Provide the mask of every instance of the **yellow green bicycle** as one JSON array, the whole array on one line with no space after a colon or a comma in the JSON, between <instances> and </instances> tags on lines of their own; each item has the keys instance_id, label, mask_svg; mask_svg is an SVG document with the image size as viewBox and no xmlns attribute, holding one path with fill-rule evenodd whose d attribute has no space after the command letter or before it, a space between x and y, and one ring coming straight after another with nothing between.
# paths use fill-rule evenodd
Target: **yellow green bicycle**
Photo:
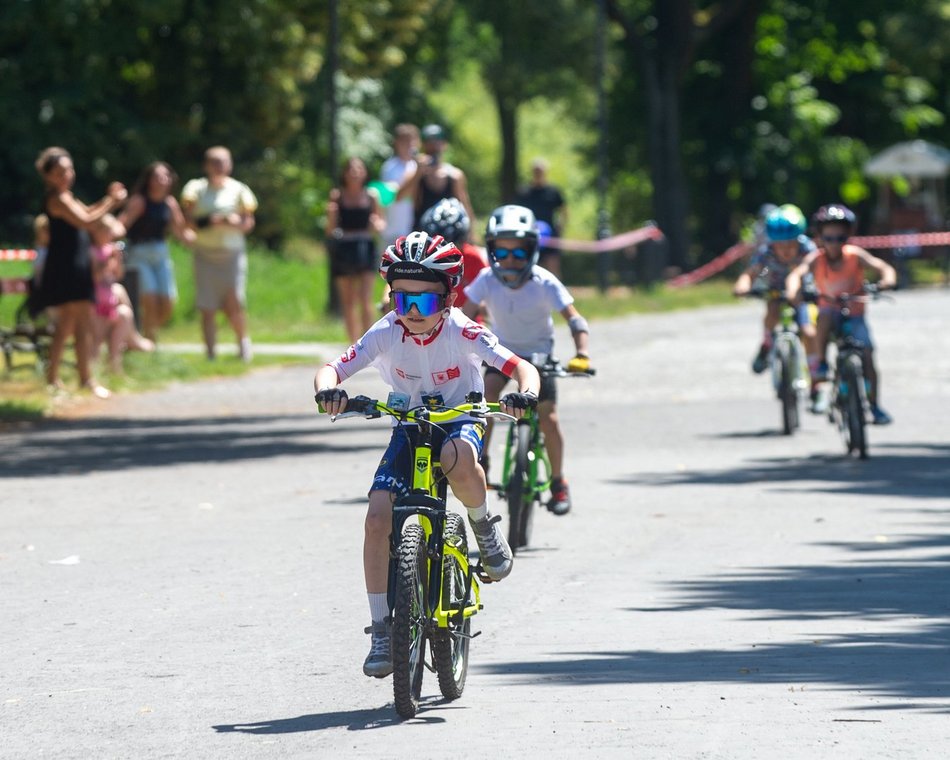
<instances>
[{"instance_id":1,"label":"yellow green bicycle","mask_svg":"<svg viewBox=\"0 0 950 760\"><path fill-rule=\"evenodd\" d=\"M372 419L387 415L404 424L416 425L411 460L413 468L411 493L396 498L393 507L388 593L392 625L393 687L396 712L403 718L413 718L418 711L425 668L436 671L442 696L449 701L461 697L467 674L470 640L479 634L471 632L471 617L481 609L479 580L490 582L478 565L470 564L465 523L461 516L446 509L447 482L432 454L433 429L464 416L477 419L511 416L500 412L498 404L484 402L480 393L473 393L460 406L431 408L423 406L401 411L364 395L348 399L346 412L336 417L360 416ZM432 664L426 663L426 642L430 646Z\"/></svg>"}]
</instances>

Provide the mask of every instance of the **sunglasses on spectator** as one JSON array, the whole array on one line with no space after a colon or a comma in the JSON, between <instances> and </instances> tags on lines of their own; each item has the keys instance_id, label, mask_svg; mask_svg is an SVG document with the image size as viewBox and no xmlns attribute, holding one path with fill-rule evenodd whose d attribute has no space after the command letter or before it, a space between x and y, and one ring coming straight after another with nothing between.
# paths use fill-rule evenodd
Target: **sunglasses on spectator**
<instances>
[{"instance_id":1,"label":"sunglasses on spectator","mask_svg":"<svg viewBox=\"0 0 950 760\"><path fill-rule=\"evenodd\" d=\"M523 247L508 248L496 246L493 251L493 256L499 261L503 261L508 258L509 254L520 260L528 260L534 252Z\"/></svg>"},{"instance_id":2,"label":"sunglasses on spectator","mask_svg":"<svg viewBox=\"0 0 950 760\"><path fill-rule=\"evenodd\" d=\"M844 234L840 235L822 235L821 238L824 242L833 243L844 243L848 240L849 236Z\"/></svg>"},{"instance_id":3,"label":"sunglasses on spectator","mask_svg":"<svg viewBox=\"0 0 950 760\"><path fill-rule=\"evenodd\" d=\"M407 316L414 305L420 317L428 317L434 315L443 309L446 295L441 293L428 292L414 293L394 290L391 294L393 305L398 316Z\"/></svg>"}]
</instances>

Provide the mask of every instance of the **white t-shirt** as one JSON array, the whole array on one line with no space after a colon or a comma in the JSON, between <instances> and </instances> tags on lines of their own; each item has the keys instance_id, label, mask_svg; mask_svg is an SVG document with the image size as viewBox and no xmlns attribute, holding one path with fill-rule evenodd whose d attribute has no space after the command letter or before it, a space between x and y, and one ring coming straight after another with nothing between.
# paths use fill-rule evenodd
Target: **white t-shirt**
<instances>
[{"instance_id":1,"label":"white t-shirt","mask_svg":"<svg viewBox=\"0 0 950 760\"><path fill-rule=\"evenodd\" d=\"M246 185L231 177L226 178L222 187L216 188L209 186L208 179L203 177L191 180L184 187L181 194L182 202L194 204L193 216L196 220L213 214L227 214L235 212L246 214L254 214L259 204L254 194ZM230 225L213 225L205 227L199 227L196 231L196 247L216 251L241 252L245 247L245 236L240 230Z\"/></svg>"},{"instance_id":2,"label":"white t-shirt","mask_svg":"<svg viewBox=\"0 0 950 760\"><path fill-rule=\"evenodd\" d=\"M554 344L554 325L551 312L560 312L575 300L554 274L539 266L534 266L531 277L519 288L513 289L502 284L489 268L483 269L472 283L463 291L470 301L485 306L493 329L500 342L519 356L528 357L533 353L552 353Z\"/></svg>"},{"instance_id":3,"label":"white t-shirt","mask_svg":"<svg viewBox=\"0 0 950 760\"><path fill-rule=\"evenodd\" d=\"M393 242L399 237L408 234L411 230L414 217L413 199L408 198L392 202L385 210L387 222L384 237L388 245ZM394 155L385 161L381 168L380 179L384 182L391 182L397 185L401 184L407 172L416 170L416 163L414 159L404 160Z\"/></svg>"},{"instance_id":4,"label":"white t-shirt","mask_svg":"<svg viewBox=\"0 0 950 760\"><path fill-rule=\"evenodd\" d=\"M327 364L335 369L340 382L371 365L377 367L384 381L396 391L409 395L411 406L422 405L422 395L440 395L447 406L464 403L466 394L484 389L481 367L483 361L510 377L520 359L501 344L487 328L470 320L458 309L452 308L435 333L424 338L419 338L408 333L393 310L377 322L352 346L341 356Z\"/></svg>"}]
</instances>

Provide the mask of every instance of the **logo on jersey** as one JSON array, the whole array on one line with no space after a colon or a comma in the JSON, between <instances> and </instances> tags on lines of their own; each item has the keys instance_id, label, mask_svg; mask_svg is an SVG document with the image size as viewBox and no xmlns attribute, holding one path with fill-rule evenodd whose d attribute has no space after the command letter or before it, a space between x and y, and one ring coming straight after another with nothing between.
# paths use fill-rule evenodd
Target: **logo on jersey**
<instances>
[{"instance_id":1,"label":"logo on jersey","mask_svg":"<svg viewBox=\"0 0 950 760\"><path fill-rule=\"evenodd\" d=\"M345 363L350 361L356 358L356 345L351 345L345 353L341 357L341 361Z\"/></svg>"},{"instance_id":2,"label":"logo on jersey","mask_svg":"<svg viewBox=\"0 0 950 760\"><path fill-rule=\"evenodd\" d=\"M459 367L457 366L441 371L432 373L432 378L435 385L443 385L451 380L460 378L461 373Z\"/></svg>"},{"instance_id":3,"label":"logo on jersey","mask_svg":"<svg viewBox=\"0 0 950 760\"><path fill-rule=\"evenodd\" d=\"M470 322L463 328L462 333L463 337L474 341L480 334L484 332L484 327L474 322Z\"/></svg>"},{"instance_id":4,"label":"logo on jersey","mask_svg":"<svg viewBox=\"0 0 950 760\"><path fill-rule=\"evenodd\" d=\"M422 376L410 374L401 369L397 367L394 367L393 370L396 375L401 378L405 380L420 380Z\"/></svg>"}]
</instances>

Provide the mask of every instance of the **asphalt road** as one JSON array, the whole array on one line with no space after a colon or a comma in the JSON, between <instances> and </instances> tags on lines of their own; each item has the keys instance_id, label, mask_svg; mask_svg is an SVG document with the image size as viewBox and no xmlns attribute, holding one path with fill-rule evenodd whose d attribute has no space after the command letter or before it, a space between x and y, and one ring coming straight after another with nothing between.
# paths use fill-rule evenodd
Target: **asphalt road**
<instances>
[{"instance_id":1,"label":"asphalt road","mask_svg":"<svg viewBox=\"0 0 950 760\"><path fill-rule=\"evenodd\" d=\"M598 377L559 386L575 508L568 517L538 516L534 548L519 554L510 579L485 589L465 694L453 704L440 701L434 675L424 683L425 705L417 720L401 723L392 709L391 683L362 676L368 618L360 562L364 494L387 436L385 421L319 419L312 411L311 369L285 369L89 404L85 417L0 433L0 758L77 758L496 757L847 758L939 757L950 747L950 320L950 292L899 293L894 303L873 304L871 316L892 427L870 429L870 461L849 460L829 423L809 415L795 437L778 436L779 410L765 380L747 369L759 335L759 303L597 323L591 341ZM379 381L370 374L350 386L373 394Z\"/></svg>"}]
</instances>

